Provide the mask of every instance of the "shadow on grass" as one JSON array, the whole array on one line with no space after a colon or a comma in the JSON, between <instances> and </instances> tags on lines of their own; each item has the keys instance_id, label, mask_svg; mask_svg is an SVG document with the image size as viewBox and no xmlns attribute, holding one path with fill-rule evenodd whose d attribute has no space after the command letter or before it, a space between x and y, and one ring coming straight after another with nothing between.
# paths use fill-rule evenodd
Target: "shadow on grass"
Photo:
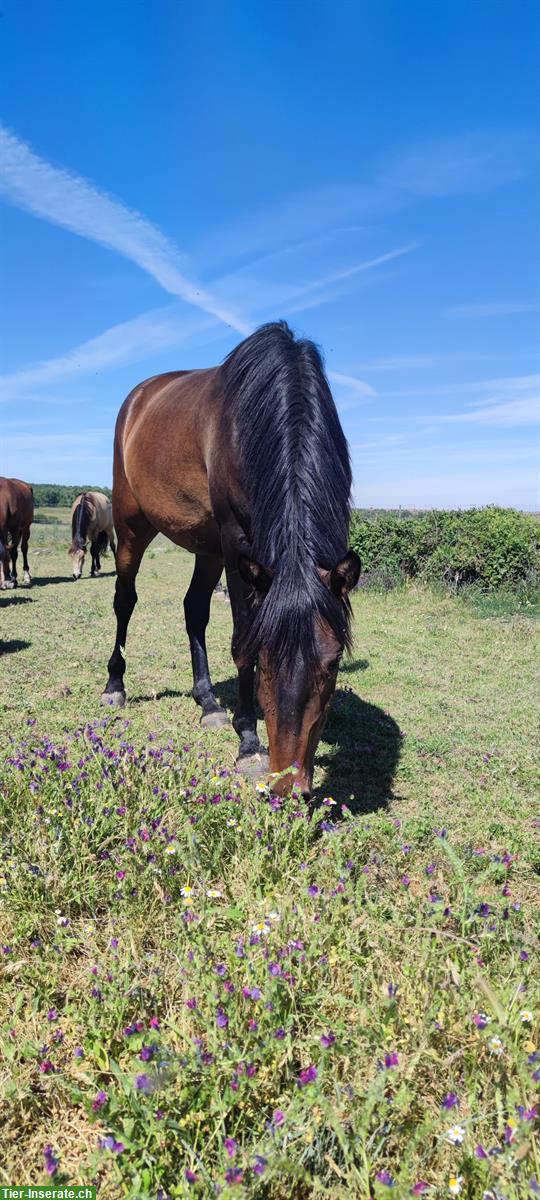
<instances>
[{"instance_id":1,"label":"shadow on grass","mask_svg":"<svg viewBox=\"0 0 540 1200\"><path fill-rule=\"evenodd\" d=\"M0 597L0 607L14 606L33 602L31 596L20 595L15 589L11 591L8 591Z\"/></svg>"},{"instance_id":2,"label":"shadow on grass","mask_svg":"<svg viewBox=\"0 0 540 1200\"><path fill-rule=\"evenodd\" d=\"M381 709L360 699L353 691L337 688L316 762L325 772L321 786L316 790L319 794L332 796L338 804L345 803L355 814L373 812L386 807L393 798L392 788L401 750L401 734L396 721ZM326 746L333 748L328 753Z\"/></svg>"},{"instance_id":3,"label":"shadow on grass","mask_svg":"<svg viewBox=\"0 0 540 1200\"><path fill-rule=\"evenodd\" d=\"M79 586L85 583L96 585L100 579L105 579L116 574L114 569L110 571L103 571L97 576L92 578L90 575L83 575L79 580L73 580L72 575L68 570L65 575L59 576L47 576L33 577L32 582L32 588L37 587L42 587L54 584L65 583L77 584Z\"/></svg>"},{"instance_id":4,"label":"shadow on grass","mask_svg":"<svg viewBox=\"0 0 540 1200\"><path fill-rule=\"evenodd\" d=\"M3 655L12 654L30 647L32 643L26 640L14 639L7 641L0 641L0 659Z\"/></svg>"}]
</instances>

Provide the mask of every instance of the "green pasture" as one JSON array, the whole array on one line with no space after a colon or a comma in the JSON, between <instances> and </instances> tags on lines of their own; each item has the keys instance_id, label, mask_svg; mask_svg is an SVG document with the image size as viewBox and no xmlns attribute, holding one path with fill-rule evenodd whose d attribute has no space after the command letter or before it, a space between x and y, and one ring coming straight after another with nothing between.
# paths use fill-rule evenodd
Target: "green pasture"
<instances>
[{"instance_id":1,"label":"green pasture","mask_svg":"<svg viewBox=\"0 0 540 1200\"><path fill-rule=\"evenodd\" d=\"M297 796L280 802L234 773L237 739L232 730L203 734L191 690L190 661L181 608L193 561L160 537L145 555L128 639L125 710L109 712L98 703L114 638L112 559L104 557L102 577L71 582L68 511L54 508L55 524L35 524L29 546L34 586L0 594L0 950L0 1183L96 1183L103 1198L245 1197L263 1200L428 1195L515 1200L534 1195L540 1175L536 1099L540 1069L538 938L540 864L538 624L526 610L501 612L419 584L354 594L354 653L340 671L337 693L316 763L317 805L309 811ZM217 695L230 710L234 696L230 606L215 595L207 642Z\"/></svg>"}]
</instances>

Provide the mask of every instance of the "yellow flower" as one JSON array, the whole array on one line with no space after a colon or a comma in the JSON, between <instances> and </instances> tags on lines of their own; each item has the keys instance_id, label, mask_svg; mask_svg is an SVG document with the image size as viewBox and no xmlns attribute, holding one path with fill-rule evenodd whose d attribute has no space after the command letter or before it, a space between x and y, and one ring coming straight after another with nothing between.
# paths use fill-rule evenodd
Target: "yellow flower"
<instances>
[{"instance_id":1,"label":"yellow flower","mask_svg":"<svg viewBox=\"0 0 540 1200\"><path fill-rule=\"evenodd\" d=\"M448 1189L451 1195L459 1195L461 1191L463 1180L463 1176L450 1176L448 1183Z\"/></svg>"},{"instance_id":2,"label":"yellow flower","mask_svg":"<svg viewBox=\"0 0 540 1200\"><path fill-rule=\"evenodd\" d=\"M180 889L181 894L184 898L188 898L192 896L193 892L193 887L186 885Z\"/></svg>"}]
</instances>

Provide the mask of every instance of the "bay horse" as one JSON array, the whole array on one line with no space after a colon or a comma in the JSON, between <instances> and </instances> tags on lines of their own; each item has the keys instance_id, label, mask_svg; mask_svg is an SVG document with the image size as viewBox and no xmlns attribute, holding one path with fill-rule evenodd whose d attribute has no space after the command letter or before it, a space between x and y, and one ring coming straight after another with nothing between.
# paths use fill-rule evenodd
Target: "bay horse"
<instances>
[{"instance_id":1,"label":"bay horse","mask_svg":"<svg viewBox=\"0 0 540 1200\"><path fill-rule=\"evenodd\" d=\"M355 552L347 549L350 512L351 471L348 449L317 347L308 340L297 340L284 321L265 325L248 337L217 367L158 375L138 385L125 400L117 419L114 446L113 513L118 539L115 603L117 630L103 702L124 705L124 650L129 621L137 599L135 580L144 552L159 531L196 556L193 576L183 604L193 669L193 697L202 709L201 725L214 728L229 722L215 696L209 672L205 641L212 593L225 567L233 620L232 654L238 673L238 694L232 724L240 739L238 767L260 777L263 765L282 777L274 786L284 794L295 781L306 797L311 792L315 751L335 687L341 653L350 645L350 606L347 593L357 584L361 564ZM254 674L258 667L258 695L269 735L269 765L261 754L254 702Z\"/></svg>"},{"instance_id":2,"label":"bay horse","mask_svg":"<svg viewBox=\"0 0 540 1200\"><path fill-rule=\"evenodd\" d=\"M109 545L115 555L115 543L111 500L102 493L95 491L85 491L76 498L71 508L72 542L69 552L72 558L73 568L73 577L76 581L81 577L88 543L90 543L91 559L91 577L95 577L101 570L100 554L106 553Z\"/></svg>"},{"instance_id":3,"label":"bay horse","mask_svg":"<svg viewBox=\"0 0 540 1200\"><path fill-rule=\"evenodd\" d=\"M17 584L17 569L18 547L20 541L23 559L24 583L31 585L31 578L28 560L28 545L30 534L30 526L34 517L34 500L32 486L20 480L0 476L0 589L15 588Z\"/></svg>"}]
</instances>

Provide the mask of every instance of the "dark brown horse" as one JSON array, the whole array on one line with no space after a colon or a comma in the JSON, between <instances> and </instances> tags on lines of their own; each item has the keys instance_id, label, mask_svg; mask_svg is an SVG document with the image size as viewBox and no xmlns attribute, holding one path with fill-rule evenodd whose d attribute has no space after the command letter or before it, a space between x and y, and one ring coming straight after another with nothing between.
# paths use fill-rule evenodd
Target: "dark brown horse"
<instances>
[{"instance_id":1,"label":"dark brown horse","mask_svg":"<svg viewBox=\"0 0 540 1200\"><path fill-rule=\"evenodd\" d=\"M0 476L0 589L13 588L17 586L17 569L18 547L20 541L23 558L24 582L30 586L31 579L28 561L28 545L31 525L34 515L34 501L32 487L23 481Z\"/></svg>"},{"instance_id":2,"label":"dark brown horse","mask_svg":"<svg viewBox=\"0 0 540 1200\"><path fill-rule=\"evenodd\" d=\"M316 346L308 341L297 341L284 322L264 326L238 346L220 367L159 375L139 385L126 399L117 419L114 453L113 514L118 540L115 602L117 634L103 701L115 705L125 703L123 648L136 599L135 580L143 554L158 530L195 555L194 573L184 603L194 676L193 696L202 709L202 725L215 727L229 720L216 700L209 672L205 641L212 592L225 566L234 625L232 653L238 672L238 696L232 723L240 739L239 764L262 772L253 691L255 669L258 665L258 694L267 726L271 773L285 773L277 785L284 792L295 779L306 796L311 790L315 752L335 686L340 656L349 642L350 607L347 594L357 582L360 566L356 553L347 550L351 479L348 449Z\"/></svg>"}]
</instances>

